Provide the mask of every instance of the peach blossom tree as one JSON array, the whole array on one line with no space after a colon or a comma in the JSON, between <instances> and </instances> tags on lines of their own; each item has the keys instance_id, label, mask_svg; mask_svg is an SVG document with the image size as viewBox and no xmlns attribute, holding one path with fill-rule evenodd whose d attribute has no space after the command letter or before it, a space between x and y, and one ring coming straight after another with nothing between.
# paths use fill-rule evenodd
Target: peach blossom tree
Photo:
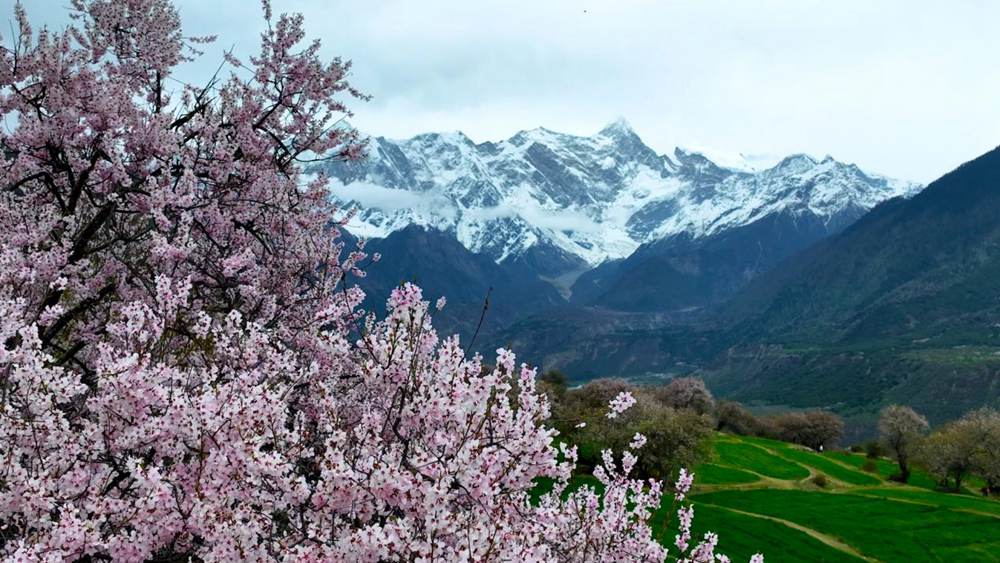
<instances>
[{"instance_id":1,"label":"peach blossom tree","mask_svg":"<svg viewBox=\"0 0 1000 563\"><path fill-rule=\"evenodd\" d=\"M113 560L478 561L664 561L668 550L656 542L647 520L661 504L662 484L629 478L634 452L606 453L596 472L606 491L568 487L576 456L545 423L550 408L535 388L535 372L500 349L493 368L465 355L456 338L440 338L431 325L431 308L414 285L395 290L381 319L362 309L362 292L346 283L348 274L363 276L364 247L345 249L337 236L345 218L327 199L324 178L303 177L302 165L320 158L361 158L364 144L344 122L348 100L364 97L348 83L349 62L320 60L318 42L305 43L301 15L275 15L264 1L265 28L256 55L243 60L227 54L222 70L199 87L178 82L171 73L213 38L183 36L177 11L168 0L70 0L73 22L62 31L34 30L19 4L14 29L0 54L0 112L3 118L0 208L0 556L11 561ZM683 507L674 557L695 561L726 560L715 553L715 535L690 547L690 507ZM531 492L541 477L555 481L552 491L532 501ZM619 397L609 413L629 408L629 397ZM691 484L686 474L671 494L682 495Z\"/></svg>"}]
</instances>

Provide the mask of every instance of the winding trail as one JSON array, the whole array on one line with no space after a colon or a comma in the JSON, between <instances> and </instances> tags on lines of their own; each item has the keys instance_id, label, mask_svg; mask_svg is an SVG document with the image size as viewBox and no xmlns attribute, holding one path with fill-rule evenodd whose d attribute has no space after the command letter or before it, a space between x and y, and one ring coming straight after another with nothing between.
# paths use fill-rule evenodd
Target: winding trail
<instances>
[{"instance_id":1,"label":"winding trail","mask_svg":"<svg viewBox=\"0 0 1000 563\"><path fill-rule=\"evenodd\" d=\"M860 552L853 547L839 540L834 537L791 521L779 518L745 511L709 503L702 502L700 504L718 509L724 510L743 515L776 522L800 531L829 546L840 551L870 562L881 563L880 560L870 557Z\"/></svg>"}]
</instances>

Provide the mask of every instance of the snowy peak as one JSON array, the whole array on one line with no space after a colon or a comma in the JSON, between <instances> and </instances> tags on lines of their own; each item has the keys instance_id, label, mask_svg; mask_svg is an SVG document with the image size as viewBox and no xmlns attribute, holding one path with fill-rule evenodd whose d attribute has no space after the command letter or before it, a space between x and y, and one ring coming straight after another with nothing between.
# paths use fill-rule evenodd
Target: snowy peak
<instances>
[{"instance_id":1,"label":"snowy peak","mask_svg":"<svg viewBox=\"0 0 1000 563\"><path fill-rule=\"evenodd\" d=\"M776 165L767 171L775 174L798 174L814 168L818 163L814 158L806 154L793 154L783 159ZM822 162L827 162L827 159ZM832 162L832 158L829 160Z\"/></svg>"},{"instance_id":2,"label":"snowy peak","mask_svg":"<svg viewBox=\"0 0 1000 563\"><path fill-rule=\"evenodd\" d=\"M365 161L330 165L332 197L344 205L359 211L348 228L360 236L382 238L413 223L450 232L469 250L487 253L497 261L528 259L531 255L562 256L568 270L630 255L640 244L683 233L695 238L746 225L775 213L811 214L823 221L852 221L886 198L912 195L920 186L883 178L829 157L819 160L804 154L791 155L766 168L730 166L699 151L677 148L669 154L660 154L648 147L624 119L617 119L592 136L570 135L542 128L518 132L506 140L476 143L460 132L422 134L403 140L372 138Z\"/></svg>"},{"instance_id":3,"label":"snowy peak","mask_svg":"<svg viewBox=\"0 0 1000 563\"><path fill-rule=\"evenodd\" d=\"M608 124L599 131L598 135L606 137L616 138L617 137L627 137L635 135L635 133L630 123L624 117L619 117Z\"/></svg>"}]
</instances>

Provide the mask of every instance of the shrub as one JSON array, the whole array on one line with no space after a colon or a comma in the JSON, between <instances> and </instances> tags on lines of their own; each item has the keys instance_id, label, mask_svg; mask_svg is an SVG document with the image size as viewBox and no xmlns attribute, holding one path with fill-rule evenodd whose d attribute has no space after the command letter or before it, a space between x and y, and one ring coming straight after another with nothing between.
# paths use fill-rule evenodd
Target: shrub
<instances>
[{"instance_id":1,"label":"shrub","mask_svg":"<svg viewBox=\"0 0 1000 563\"><path fill-rule=\"evenodd\" d=\"M877 459L885 456L886 450L883 444L877 440L870 440L864 444L864 452L869 459Z\"/></svg>"},{"instance_id":2,"label":"shrub","mask_svg":"<svg viewBox=\"0 0 1000 563\"><path fill-rule=\"evenodd\" d=\"M862 470L867 472L874 473L878 473L878 465L874 459L869 458L865 460L862 466Z\"/></svg>"},{"instance_id":3,"label":"shrub","mask_svg":"<svg viewBox=\"0 0 1000 563\"><path fill-rule=\"evenodd\" d=\"M815 486L822 488L826 488L828 484L828 479L826 475L822 473L816 473L810 480Z\"/></svg>"},{"instance_id":4,"label":"shrub","mask_svg":"<svg viewBox=\"0 0 1000 563\"><path fill-rule=\"evenodd\" d=\"M747 436L763 436L767 434L766 424L739 403L734 401L723 400L717 403L715 411L716 427L718 431Z\"/></svg>"},{"instance_id":5,"label":"shrub","mask_svg":"<svg viewBox=\"0 0 1000 563\"><path fill-rule=\"evenodd\" d=\"M776 415L770 418L779 439L803 445L816 450L832 445L842 436L844 424L841 418L834 414L827 411L807 411Z\"/></svg>"}]
</instances>

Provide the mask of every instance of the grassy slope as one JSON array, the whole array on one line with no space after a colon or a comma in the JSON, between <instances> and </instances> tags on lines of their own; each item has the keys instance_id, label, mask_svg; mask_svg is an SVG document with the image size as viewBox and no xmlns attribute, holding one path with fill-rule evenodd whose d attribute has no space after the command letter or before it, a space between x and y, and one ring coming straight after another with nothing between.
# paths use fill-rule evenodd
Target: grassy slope
<instances>
[{"instance_id":1,"label":"grassy slope","mask_svg":"<svg viewBox=\"0 0 1000 563\"><path fill-rule=\"evenodd\" d=\"M864 465L866 458L864 455L845 452L827 452L824 455L841 463L845 463L859 469ZM913 469L908 485L915 487L932 490L936 489L936 483L927 473L918 469ZM878 471L878 477L882 480L888 480L890 476L899 472L898 467L895 462L885 459L875 460Z\"/></svg>"},{"instance_id":2,"label":"grassy slope","mask_svg":"<svg viewBox=\"0 0 1000 563\"><path fill-rule=\"evenodd\" d=\"M699 503L721 506L785 519L837 538L865 554L883 561L976 561L1000 559L1000 518L953 510L945 507L896 501L859 495L789 490L758 489L749 491L722 491L700 495L697 499ZM993 550L993 559L983 559L982 554Z\"/></svg>"},{"instance_id":3,"label":"grassy slope","mask_svg":"<svg viewBox=\"0 0 1000 563\"><path fill-rule=\"evenodd\" d=\"M696 491L691 498L696 508L695 538L707 530L720 531L720 550L740 562L756 551L764 551L767 561L949 561L1000 561L1000 502L967 495L949 494L933 491L933 480L918 471L910 487L886 481L895 468L888 460L878 460L878 473L861 472L864 456L833 452L821 455L789 444L760 439L720 435L716 442L717 459L696 469ZM663 510L654 522L658 537L669 546L676 530L665 522L667 511ZM831 478L825 490L813 485L808 477L821 472ZM752 482L747 475L758 476Z\"/></svg>"},{"instance_id":4,"label":"grassy slope","mask_svg":"<svg viewBox=\"0 0 1000 563\"><path fill-rule=\"evenodd\" d=\"M697 486L690 498L695 507L694 539L701 538L706 531L716 531L720 534L719 551L732 557L734 561L746 561L755 552L764 552L767 562L838 562L879 561L1000 562L1000 502L967 494L951 494L934 491L932 479L917 471L908 487L885 480L896 468L888 460L877 460L878 473L861 472L864 456L839 452L819 454L785 443L755 438L718 435L715 444L717 458L694 469ZM655 514L652 523L657 539L672 549L677 524L667 498L665 506ZM591 475L575 475L570 487L588 485L603 489ZM822 472L831 479L824 490L811 483L810 477ZM535 494L551 489L551 482L540 482Z\"/></svg>"},{"instance_id":5,"label":"grassy slope","mask_svg":"<svg viewBox=\"0 0 1000 563\"><path fill-rule=\"evenodd\" d=\"M706 485L735 484L740 484L757 482L762 478L758 475L753 473L730 467L718 465L710 463L705 463L697 468L697 480L699 484Z\"/></svg>"},{"instance_id":6,"label":"grassy slope","mask_svg":"<svg viewBox=\"0 0 1000 563\"><path fill-rule=\"evenodd\" d=\"M774 521L746 515L726 509L696 503L694 524L692 530L693 538L702 538L707 530L720 533L718 551L733 558L735 562L748 561L753 554L766 550L766 563L778 563L803 561L803 556L814 562L859 562L863 560L825 544L804 532ZM677 526L664 526L665 511L659 513L653 523L657 533L657 540L672 548ZM782 545L782 551L766 547Z\"/></svg>"},{"instance_id":7,"label":"grassy slope","mask_svg":"<svg viewBox=\"0 0 1000 563\"><path fill-rule=\"evenodd\" d=\"M777 479L790 480L799 480L807 477L811 474L807 469L774 454L765 449L753 444L730 440L718 440L715 445L720 464L752 471L761 475Z\"/></svg>"}]
</instances>

